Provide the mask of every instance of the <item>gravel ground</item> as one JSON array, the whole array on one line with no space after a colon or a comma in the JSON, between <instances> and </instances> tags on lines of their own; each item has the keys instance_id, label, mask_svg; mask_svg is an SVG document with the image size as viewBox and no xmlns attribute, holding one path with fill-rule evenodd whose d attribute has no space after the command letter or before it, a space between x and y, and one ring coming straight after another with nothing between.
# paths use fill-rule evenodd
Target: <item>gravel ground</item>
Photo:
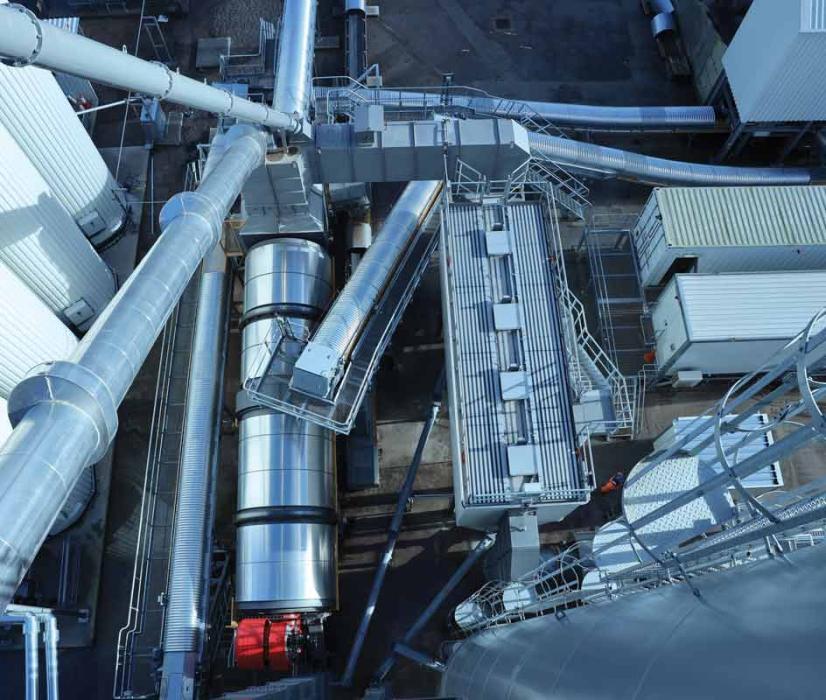
<instances>
[{"instance_id":1,"label":"gravel ground","mask_svg":"<svg viewBox=\"0 0 826 700\"><path fill-rule=\"evenodd\" d=\"M281 3L277 0L235 0L229 2L223 1L216 3L211 19L209 31L212 36L232 36L233 46L252 49L257 46L259 31L259 18L263 18L273 22L277 21L281 12Z\"/></svg>"}]
</instances>

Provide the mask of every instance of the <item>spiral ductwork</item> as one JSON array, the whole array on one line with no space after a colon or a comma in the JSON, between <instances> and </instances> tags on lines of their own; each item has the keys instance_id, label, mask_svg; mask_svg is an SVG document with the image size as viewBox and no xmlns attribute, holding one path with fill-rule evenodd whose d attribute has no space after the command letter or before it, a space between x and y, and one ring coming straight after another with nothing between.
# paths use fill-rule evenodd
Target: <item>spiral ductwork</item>
<instances>
[{"instance_id":1,"label":"spiral ductwork","mask_svg":"<svg viewBox=\"0 0 826 700\"><path fill-rule=\"evenodd\" d=\"M478 115L508 118L523 116L557 125L595 129L667 130L672 129L709 129L717 124L715 109L709 106L641 106L617 107L516 100L492 96L480 92L472 95L451 93L447 107L463 109ZM429 108L445 108L445 103L440 92L365 88L358 88L342 92L334 88L316 88L316 99L340 100L343 107L354 99L399 110Z\"/></svg>"},{"instance_id":2,"label":"spiral ductwork","mask_svg":"<svg viewBox=\"0 0 826 700\"><path fill-rule=\"evenodd\" d=\"M618 149L548 135L529 132L531 155L537 159L546 160L570 169L590 171L604 175L656 185L680 184L685 185L798 185L809 184L814 178L812 171L802 168L768 168L723 166L689 163L642 155Z\"/></svg>"}]
</instances>

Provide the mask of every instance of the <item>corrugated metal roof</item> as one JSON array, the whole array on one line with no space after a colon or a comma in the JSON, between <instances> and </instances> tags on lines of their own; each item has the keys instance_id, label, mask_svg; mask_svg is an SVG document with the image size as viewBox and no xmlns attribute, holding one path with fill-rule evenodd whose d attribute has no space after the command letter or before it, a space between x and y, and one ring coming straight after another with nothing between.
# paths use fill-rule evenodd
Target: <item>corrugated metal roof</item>
<instances>
[{"instance_id":1,"label":"corrugated metal roof","mask_svg":"<svg viewBox=\"0 0 826 700\"><path fill-rule=\"evenodd\" d=\"M689 339L695 341L707 341L737 339L790 339L799 333L819 310L826 306L826 272L784 272L704 275L700 274L686 274L674 276Z\"/></svg>"},{"instance_id":2,"label":"corrugated metal roof","mask_svg":"<svg viewBox=\"0 0 826 700\"><path fill-rule=\"evenodd\" d=\"M802 31L815 32L826 32L826 0L804 0L801 22L801 27Z\"/></svg>"},{"instance_id":3,"label":"corrugated metal roof","mask_svg":"<svg viewBox=\"0 0 826 700\"><path fill-rule=\"evenodd\" d=\"M723 63L741 120L750 123L819 121L826 119L826 72L820 69L826 62L826 2L822 0L755 0L723 57Z\"/></svg>"},{"instance_id":4,"label":"corrugated metal roof","mask_svg":"<svg viewBox=\"0 0 826 700\"><path fill-rule=\"evenodd\" d=\"M80 17L62 17L60 18L53 18L41 20L43 22L73 34L79 34L79 29Z\"/></svg>"},{"instance_id":5,"label":"corrugated metal roof","mask_svg":"<svg viewBox=\"0 0 826 700\"><path fill-rule=\"evenodd\" d=\"M774 187L736 187L656 188L655 193L668 244L675 247L718 246L826 245L826 186L778 186Z\"/></svg>"}]
</instances>

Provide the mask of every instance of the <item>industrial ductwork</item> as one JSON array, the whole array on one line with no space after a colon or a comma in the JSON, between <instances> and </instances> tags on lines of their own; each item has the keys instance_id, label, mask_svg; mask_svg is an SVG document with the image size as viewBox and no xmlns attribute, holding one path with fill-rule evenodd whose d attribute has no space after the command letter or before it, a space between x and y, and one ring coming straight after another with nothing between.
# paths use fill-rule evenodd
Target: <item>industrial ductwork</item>
<instances>
[{"instance_id":1,"label":"industrial ductwork","mask_svg":"<svg viewBox=\"0 0 826 700\"><path fill-rule=\"evenodd\" d=\"M9 58L17 66L33 65L82 77L96 82L200 110L288 132L299 132L302 128L301 120L290 114L281 113L263 104L239 98L227 91L210 86L171 70L163 64L145 61L125 52L65 31L38 19L33 13L19 6L0 6L0 55Z\"/></svg>"},{"instance_id":2,"label":"industrial ductwork","mask_svg":"<svg viewBox=\"0 0 826 700\"><path fill-rule=\"evenodd\" d=\"M84 468L104 455L117 429L117 409L174 307L204 256L218 243L224 219L250 173L263 162L266 143L265 135L255 128L238 125L220 137L221 158L195 192L181 193L170 199L161 213L162 235L81 342L68 361L54 363L35 372L16 387L9 398L9 415L16 427L0 451L0 608L5 609L47 534L59 510ZM4 26L0 34L6 38L8 27Z\"/></svg>"},{"instance_id":3,"label":"industrial ductwork","mask_svg":"<svg viewBox=\"0 0 826 700\"><path fill-rule=\"evenodd\" d=\"M291 385L296 390L319 397L327 397L334 388L342 367L382 291L388 283L406 248L432 208L442 190L442 181L424 181L409 183L385 221L381 231L370 247L296 363Z\"/></svg>"},{"instance_id":4,"label":"industrial ductwork","mask_svg":"<svg viewBox=\"0 0 826 700\"><path fill-rule=\"evenodd\" d=\"M216 246L203 263L191 356L176 504L174 536L171 550L167 608L164 620L162 697L173 698L185 697L184 690L193 674L205 629L205 560L212 523L210 517L214 474L220 436L227 318L226 314L228 291L225 254L221 246Z\"/></svg>"},{"instance_id":5,"label":"industrial ductwork","mask_svg":"<svg viewBox=\"0 0 826 700\"><path fill-rule=\"evenodd\" d=\"M592 173L656 185L802 185L811 183L815 179L812 171L802 168L767 168L722 166L681 162L638 154L614 148L586 143L564 138L529 132L531 155L539 160L547 160L564 167L579 171L584 170Z\"/></svg>"},{"instance_id":6,"label":"industrial ductwork","mask_svg":"<svg viewBox=\"0 0 826 700\"><path fill-rule=\"evenodd\" d=\"M307 125L306 117L310 103L315 36L317 0L286 0L282 15L273 106L276 111L292 116Z\"/></svg>"},{"instance_id":7,"label":"industrial ductwork","mask_svg":"<svg viewBox=\"0 0 826 700\"><path fill-rule=\"evenodd\" d=\"M617 107L556 103L511 99L492 96L478 90L473 94L449 93L446 98L439 92L369 88L338 90L334 88L316 88L317 99L339 100L343 106L356 99L360 102L382 105L390 109L407 110L428 108L449 110L459 108L481 116L508 118L527 117L559 126L597 130L637 130L710 129L717 125L715 110L709 106L667 106Z\"/></svg>"},{"instance_id":8,"label":"industrial ductwork","mask_svg":"<svg viewBox=\"0 0 826 700\"><path fill-rule=\"evenodd\" d=\"M337 602L336 523L336 484L332 434L320 426L239 399L237 409L240 414L236 573L236 602L245 611L321 611L333 608ZM274 323L282 323L295 338L309 336L332 296L332 267L330 258L319 244L306 240L283 238L258 244L249 251L246 262L242 350L242 385L257 375L257 363ZM270 372L286 374L289 368L275 359Z\"/></svg>"}]
</instances>

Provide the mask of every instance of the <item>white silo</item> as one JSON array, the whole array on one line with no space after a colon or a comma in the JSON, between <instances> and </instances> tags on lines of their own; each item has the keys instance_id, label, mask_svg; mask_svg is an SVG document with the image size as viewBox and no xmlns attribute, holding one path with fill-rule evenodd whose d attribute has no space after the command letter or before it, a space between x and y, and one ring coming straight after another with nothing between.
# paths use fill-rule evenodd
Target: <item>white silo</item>
<instances>
[{"instance_id":1,"label":"white silo","mask_svg":"<svg viewBox=\"0 0 826 700\"><path fill-rule=\"evenodd\" d=\"M6 399L16 384L20 381L36 366L50 361L67 359L78 345L78 339L34 293L5 265L0 264L0 397Z\"/></svg>"},{"instance_id":2,"label":"white silo","mask_svg":"<svg viewBox=\"0 0 826 700\"><path fill-rule=\"evenodd\" d=\"M53 191L54 195L95 245L102 243L121 228L125 216L119 187L51 72L33 67L11 67L0 64L0 120Z\"/></svg>"},{"instance_id":3,"label":"white silo","mask_svg":"<svg viewBox=\"0 0 826 700\"><path fill-rule=\"evenodd\" d=\"M111 271L96 252L6 128L0 125L0 241L0 262L4 263L61 318L80 330L87 328L115 294L115 282Z\"/></svg>"}]
</instances>

